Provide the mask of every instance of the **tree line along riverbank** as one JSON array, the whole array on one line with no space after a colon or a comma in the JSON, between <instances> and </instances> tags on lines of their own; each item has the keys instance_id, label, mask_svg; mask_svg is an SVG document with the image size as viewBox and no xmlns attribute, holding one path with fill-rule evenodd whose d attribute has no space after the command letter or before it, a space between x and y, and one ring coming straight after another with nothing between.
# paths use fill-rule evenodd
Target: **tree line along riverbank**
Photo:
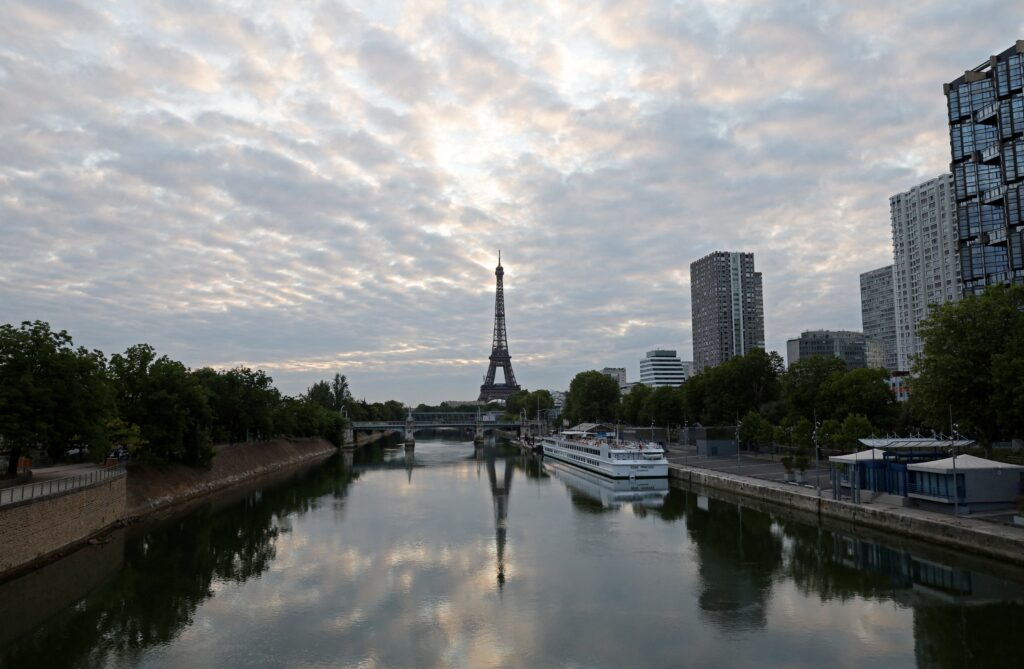
<instances>
[{"instance_id":1,"label":"tree line along riverbank","mask_svg":"<svg viewBox=\"0 0 1024 669\"><path fill-rule=\"evenodd\" d=\"M239 366L229 369L191 368L143 343L107 357L103 352L75 345L67 331L54 331L47 322L25 322L0 325L0 453L6 453L6 463L0 463L0 474L14 476L23 457L55 463L72 456L102 462L112 453L123 459L155 464L179 464L209 468L217 451L213 444L246 442L265 443L275 439L320 438L341 445L348 417L354 420L400 420L405 410L399 401L371 403L353 398L344 374L316 382L303 393L290 397L279 391L266 371Z\"/></svg>"}]
</instances>

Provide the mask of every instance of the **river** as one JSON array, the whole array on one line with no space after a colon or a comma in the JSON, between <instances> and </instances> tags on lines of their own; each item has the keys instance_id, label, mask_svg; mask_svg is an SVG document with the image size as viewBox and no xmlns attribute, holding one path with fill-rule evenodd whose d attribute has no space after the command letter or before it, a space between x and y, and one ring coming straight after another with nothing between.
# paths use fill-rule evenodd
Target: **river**
<instances>
[{"instance_id":1,"label":"river","mask_svg":"<svg viewBox=\"0 0 1024 669\"><path fill-rule=\"evenodd\" d=\"M373 445L278 482L262 485L167 518L123 529L104 545L88 548L0 588L0 667L469 667L982 667L1021 667L1024 647L1024 571L850 528L823 526L781 510L759 510L658 482L633 490L628 482L614 486L499 445L476 450L471 442L421 438L413 452L389 445Z\"/></svg>"}]
</instances>

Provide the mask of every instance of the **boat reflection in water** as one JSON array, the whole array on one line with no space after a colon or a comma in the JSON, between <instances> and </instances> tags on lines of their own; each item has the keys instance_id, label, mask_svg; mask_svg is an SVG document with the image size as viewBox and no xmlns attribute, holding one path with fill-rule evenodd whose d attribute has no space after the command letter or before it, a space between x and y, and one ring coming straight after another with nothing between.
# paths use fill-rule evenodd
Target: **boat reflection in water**
<instances>
[{"instance_id":1,"label":"boat reflection in water","mask_svg":"<svg viewBox=\"0 0 1024 669\"><path fill-rule=\"evenodd\" d=\"M586 471L569 465L545 460L543 464L544 470L553 477L561 481L571 490L599 502L604 509L616 509L628 503L650 508L661 508L669 491L669 482L667 478L613 479Z\"/></svg>"}]
</instances>

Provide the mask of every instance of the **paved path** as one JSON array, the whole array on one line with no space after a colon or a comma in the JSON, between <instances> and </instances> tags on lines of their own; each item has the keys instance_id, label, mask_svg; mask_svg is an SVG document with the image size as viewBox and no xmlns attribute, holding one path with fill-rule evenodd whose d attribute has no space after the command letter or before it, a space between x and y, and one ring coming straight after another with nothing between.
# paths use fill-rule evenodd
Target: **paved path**
<instances>
[{"instance_id":1,"label":"paved path","mask_svg":"<svg viewBox=\"0 0 1024 669\"><path fill-rule=\"evenodd\" d=\"M708 457L696 455L695 448L673 444L666 449L666 456L671 465L705 469L728 475L746 477L765 481L764 485L785 490L791 493L813 498L818 496L813 465L807 471L807 484L801 485L784 483L784 467L770 456L741 454L737 464L737 457ZM904 498L887 494L873 495L866 490L861 506L882 510L893 517L915 518L970 530L977 532L979 541L984 542L986 537L998 536L1024 545L1024 528L1007 522L1013 511L971 514L955 517L948 513L903 506ZM821 497L831 499L832 494L826 461L821 468Z\"/></svg>"},{"instance_id":2,"label":"paved path","mask_svg":"<svg viewBox=\"0 0 1024 669\"><path fill-rule=\"evenodd\" d=\"M51 496L97 483L124 474L124 466L105 467L91 463L61 465L33 470L31 483L0 489L0 506L8 505Z\"/></svg>"},{"instance_id":3,"label":"paved path","mask_svg":"<svg viewBox=\"0 0 1024 669\"><path fill-rule=\"evenodd\" d=\"M785 470L780 461L773 456L741 453L739 457L733 456L705 456L697 455L695 447L671 444L666 448L666 456L670 463L704 468L722 472L781 482L785 481ZM820 485L823 490L830 489L827 461L821 463L820 472ZM812 460L805 474L806 483L813 487L816 480L816 471Z\"/></svg>"}]
</instances>

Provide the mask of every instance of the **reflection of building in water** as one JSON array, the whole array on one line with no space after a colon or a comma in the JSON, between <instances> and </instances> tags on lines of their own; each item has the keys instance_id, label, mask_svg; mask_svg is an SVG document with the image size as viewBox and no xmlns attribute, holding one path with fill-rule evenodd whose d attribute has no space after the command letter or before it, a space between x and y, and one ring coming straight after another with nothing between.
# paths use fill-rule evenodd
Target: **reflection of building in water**
<instances>
[{"instance_id":1,"label":"reflection of building in water","mask_svg":"<svg viewBox=\"0 0 1024 669\"><path fill-rule=\"evenodd\" d=\"M545 461L544 468L552 476L562 481L570 492L574 491L600 503L602 509L617 509L625 503L637 504L649 508L661 508L669 489L668 478L612 479L566 465Z\"/></svg>"},{"instance_id":2,"label":"reflection of building in water","mask_svg":"<svg viewBox=\"0 0 1024 669\"><path fill-rule=\"evenodd\" d=\"M905 551L895 550L880 544L836 533L833 537L833 551L836 562L859 571L870 571L888 576L894 589L894 598L900 599L898 591L903 590L905 595L902 599L914 601L943 602L961 605L981 605L1009 601L1024 603L1024 584L1011 582L993 575L947 565L915 556Z\"/></svg>"},{"instance_id":3,"label":"reflection of building in water","mask_svg":"<svg viewBox=\"0 0 1024 669\"><path fill-rule=\"evenodd\" d=\"M708 500L708 512L701 511L695 503L686 518L686 525L695 545L701 583L699 603L703 615L712 623L727 631L763 628L766 623L766 606L771 590L774 575L782 564L782 540L772 529L772 521L769 515L712 498Z\"/></svg>"},{"instance_id":4,"label":"reflection of building in water","mask_svg":"<svg viewBox=\"0 0 1024 669\"><path fill-rule=\"evenodd\" d=\"M921 667L1016 666L1020 664L1018 641L1021 629L1020 622L1024 613L1024 584L1006 580L995 575L940 563L871 542L838 534L833 534L833 553L835 562L859 572L873 572L887 576L891 583L893 599L913 608L914 645L917 665Z\"/></svg>"},{"instance_id":5,"label":"reflection of building in water","mask_svg":"<svg viewBox=\"0 0 1024 669\"><path fill-rule=\"evenodd\" d=\"M503 587L505 576L504 556L506 541L507 520L510 492L514 469L513 463L507 459L503 459L504 469L502 481L498 480L496 470L496 459L492 451L486 459L486 463L492 498L496 531L497 575L499 589Z\"/></svg>"}]
</instances>

